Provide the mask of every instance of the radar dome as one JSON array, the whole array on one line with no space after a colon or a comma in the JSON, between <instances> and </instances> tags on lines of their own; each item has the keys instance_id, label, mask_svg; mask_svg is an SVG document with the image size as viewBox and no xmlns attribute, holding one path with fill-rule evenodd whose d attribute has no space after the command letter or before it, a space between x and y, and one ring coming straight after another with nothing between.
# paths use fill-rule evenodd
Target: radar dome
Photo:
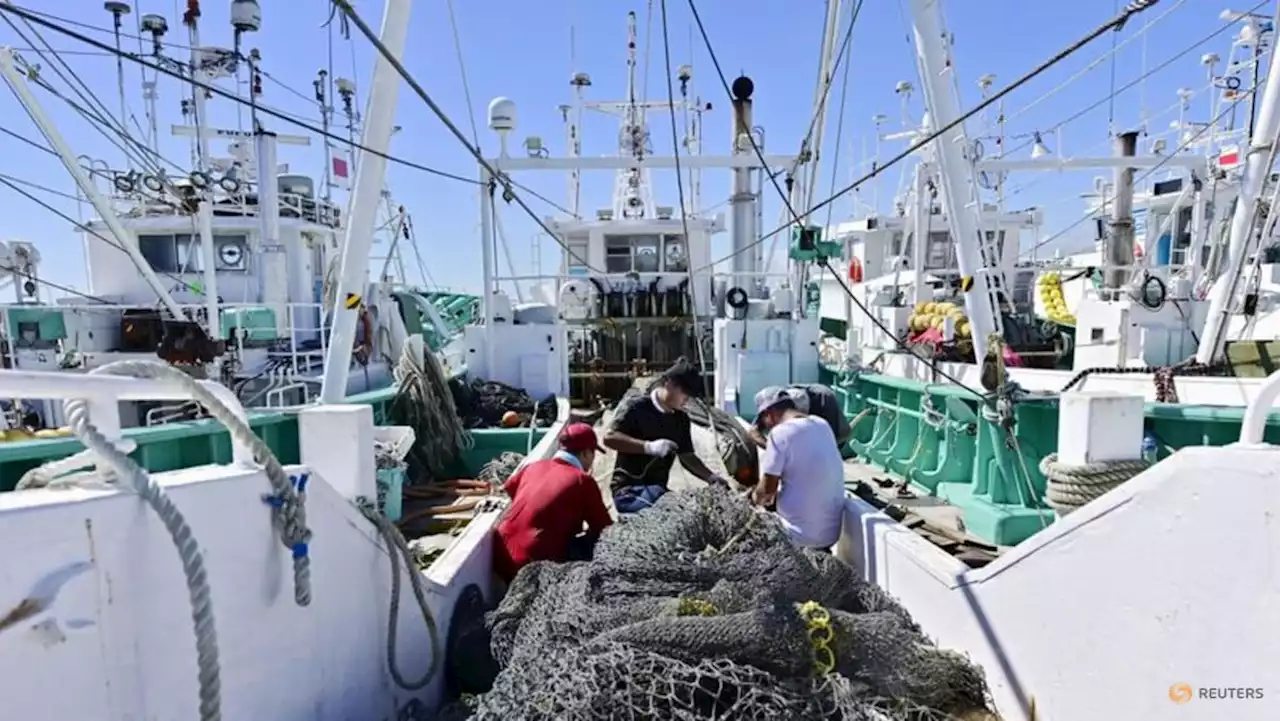
<instances>
[{"instance_id":1,"label":"radar dome","mask_svg":"<svg viewBox=\"0 0 1280 721\"><path fill-rule=\"evenodd\" d=\"M498 132L513 131L516 126L516 104L507 97L499 97L492 100L488 107L488 121L490 129Z\"/></svg>"}]
</instances>

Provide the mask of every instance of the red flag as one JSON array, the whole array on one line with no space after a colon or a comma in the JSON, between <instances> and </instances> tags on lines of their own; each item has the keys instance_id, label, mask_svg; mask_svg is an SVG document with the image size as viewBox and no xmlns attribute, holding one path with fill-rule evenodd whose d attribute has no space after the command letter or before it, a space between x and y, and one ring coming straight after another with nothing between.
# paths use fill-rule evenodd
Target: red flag
<instances>
[{"instance_id":1,"label":"red flag","mask_svg":"<svg viewBox=\"0 0 1280 721\"><path fill-rule=\"evenodd\" d=\"M349 163L343 151L335 151L331 159L331 173L334 183L339 185L346 186L350 180L350 176Z\"/></svg>"}]
</instances>

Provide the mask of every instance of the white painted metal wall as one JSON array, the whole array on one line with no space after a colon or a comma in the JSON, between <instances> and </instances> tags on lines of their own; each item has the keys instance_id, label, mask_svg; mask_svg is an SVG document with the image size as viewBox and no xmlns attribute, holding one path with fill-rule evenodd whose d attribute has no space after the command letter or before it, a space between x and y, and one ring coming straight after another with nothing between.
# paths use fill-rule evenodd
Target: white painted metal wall
<instances>
[{"instance_id":1,"label":"white painted metal wall","mask_svg":"<svg viewBox=\"0 0 1280 721\"><path fill-rule=\"evenodd\" d=\"M0 493L0 542L7 550L0 586L0 688L5 718L89 721L197 718L196 661L187 592L177 553L159 520L135 495L114 490L61 489ZM386 650L390 586L388 558L372 525L318 471L302 466L287 468L291 475L308 474L306 511L312 532L312 603L306 608L294 604L289 560L261 498L271 488L261 471L207 465L154 476L186 517L202 550L211 589L220 652L223 718L283 721L342 721L391 718L413 696L434 707L442 692L444 663L428 688L413 694L397 690L387 669ZM480 513L426 573L428 599L443 644L456 598L471 583L490 594L491 535L501 511ZM431 661L431 643L407 580L402 577L397 660L406 678L420 677ZM368 433L340 433L341 423L310 424L309 433L332 433L319 447L341 450L317 461L338 474L341 458L361 456L353 445L367 441ZM528 458L548 458L554 449L555 427ZM372 423L370 416L348 423Z\"/></svg>"},{"instance_id":2,"label":"white painted metal wall","mask_svg":"<svg viewBox=\"0 0 1280 721\"><path fill-rule=\"evenodd\" d=\"M1275 668L1280 636L1275 610L1280 600L1280 526L1275 520L1280 513L1280 448L1271 446L1186 449L1030 539L981 570L971 570L919 536L855 498L846 501L845 525L836 554L898 599L938 644L964 652L985 669L1004 721L1025 721L1033 698L1037 721L1148 719L1270 721L1280 704ZM1202 688L1262 688L1263 698L1237 700L1202 698ZM1186 703L1174 703L1178 683L1191 687L1193 698Z\"/></svg>"}]
</instances>

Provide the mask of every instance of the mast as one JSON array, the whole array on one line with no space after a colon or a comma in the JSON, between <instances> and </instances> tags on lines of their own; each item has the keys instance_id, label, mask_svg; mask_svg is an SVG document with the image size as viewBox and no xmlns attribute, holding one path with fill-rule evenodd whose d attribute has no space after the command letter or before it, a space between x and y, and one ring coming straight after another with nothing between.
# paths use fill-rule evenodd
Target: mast
<instances>
[{"instance_id":1,"label":"mast","mask_svg":"<svg viewBox=\"0 0 1280 721\"><path fill-rule=\"evenodd\" d=\"M1236 204L1231 220L1225 269L1212 287L1208 313L1196 355L1196 362L1211 364L1219 354L1231 311L1231 305L1240 282L1244 265L1254 245L1255 225L1259 210L1258 201L1268 177L1273 159L1273 145L1280 134L1280 64L1272 57L1255 132L1249 140L1250 146Z\"/></svg>"},{"instance_id":2,"label":"mast","mask_svg":"<svg viewBox=\"0 0 1280 721\"><path fill-rule=\"evenodd\" d=\"M985 357L987 336L999 329L996 300L990 290L988 274L982 263L981 245L983 241L980 219L981 207L975 193L976 185L972 166L965 150L971 146L961 122L940 135L933 144L938 165L943 205L957 248L957 262L962 279L966 313L971 324L975 355L978 361ZM909 3L921 80L933 127L944 128L962 116L951 83L955 66L949 57L947 36L942 21L941 0L911 0Z\"/></svg>"},{"instance_id":3,"label":"mast","mask_svg":"<svg viewBox=\"0 0 1280 721\"><path fill-rule=\"evenodd\" d=\"M824 34L820 58L818 82L814 102L814 134L811 146L812 157L805 186L805 197L802 204L806 209L813 206L818 183L827 113L829 106L829 89L835 81L834 65L839 53L836 40L839 31L842 0L828 0ZM843 61L850 62L847 56Z\"/></svg>"},{"instance_id":4,"label":"mast","mask_svg":"<svg viewBox=\"0 0 1280 721\"><path fill-rule=\"evenodd\" d=\"M121 249L129 255L144 280L175 319L186 320L186 315L170 294L141 253L132 235L122 224L112 208L109 200L100 192L81 165L77 157L26 84L25 75L15 68L13 49L0 47L0 71L16 95L75 181L95 209Z\"/></svg>"},{"instance_id":5,"label":"mast","mask_svg":"<svg viewBox=\"0 0 1280 721\"><path fill-rule=\"evenodd\" d=\"M404 54L412 0L385 0L380 39L388 53L378 53L372 78L370 98L362 135L362 145L373 151L360 153L341 258L341 270L333 312L333 325L325 362L320 402L337 404L345 398L359 310L367 282L368 258L374 235L387 161L385 156L394 127L394 120L399 91L399 74L386 55L399 59Z\"/></svg>"},{"instance_id":6,"label":"mast","mask_svg":"<svg viewBox=\"0 0 1280 721\"><path fill-rule=\"evenodd\" d=\"M1114 184L1112 208L1111 230L1105 244L1105 260L1110 267L1104 273L1103 287L1114 297L1125 284L1129 266L1134 264L1135 234L1133 212L1135 168L1131 166L1121 166L1114 169ZM1114 143L1117 157L1126 158L1135 156L1139 133L1130 131L1116 135Z\"/></svg>"},{"instance_id":7,"label":"mast","mask_svg":"<svg viewBox=\"0 0 1280 721\"><path fill-rule=\"evenodd\" d=\"M188 26L190 45L190 70L197 149L197 162L192 176L208 179L207 170L209 158L208 120L206 114L206 91L196 83L208 83L213 81L213 76L203 70L203 52L200 46L198 21L201 14L198 0L188 0L187 9L182 20ZM196 184L194 189L199 197L197 219L200 242L202 273L202 292L205 298L208 333L211 338L219 339L221 335L217 285L216 254L213 244L213 229L212 190L209 182Z\"/></svg>"}]
</instances>

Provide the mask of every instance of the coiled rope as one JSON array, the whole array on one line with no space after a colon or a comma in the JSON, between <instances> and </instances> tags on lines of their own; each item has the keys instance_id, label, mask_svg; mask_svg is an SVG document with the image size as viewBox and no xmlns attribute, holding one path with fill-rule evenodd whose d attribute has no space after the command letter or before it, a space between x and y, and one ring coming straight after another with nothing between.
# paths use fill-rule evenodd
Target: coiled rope
<instances>
[{"instance_id":1,"label":"coiled rope","mask_svg":"<svg viewBox=\"0 0 1280 721\"><path fill-rule=\"evenodd\" d=\"M412 563L413 555L404 537L389 519L370 504L365 503L356 505L360 510L377 528L386 546L391 572L390 604L386 647L388 670L395 684L405 691L415 691L426 687L434 677L440 664L441 648L437 625L427 601L421 573ZM402 564L408 573L411 589L420 610L430 638L430 665L422 677L413 681L407 680L399 668L397 657L397 645Z\"/></svg>"},{"instance_id":2,"label":"coiled rope","mask_svg":"<svg viewBox=\"0 0 1280 721\"><path fill-rule=\"evenodd\" d=\"M262 499L272 510L272 521L284 545L292 555L295 601L300 606L309 606L311 598L309 543L312 534L305 524L305 475L296 489L271 449L219 398L202 384L176 368L153 361L117 361L89 372L95 374L173 381L181 386L208 411L209 415L227 428L234 441L248 447L256 463L261 464L273 491ZM117 441L115 445L93 429L103 441L99 448L85 444L98 457L128 457L119 449L127 447L130 441ZM62 462L54 462L24 476L24 480L53 476L53 471L69 470ZM85 401L67 401L64 405L69 419L71 408L87 408ZM129 468L137 468L136 463L129 459ZM119 464L111 463L112 468L119 473ZM38 487L38 480L26 487Z\"/></svg>"},{"instance_id":3,"label":"coiled rope","mask_svg":"<svg viewBox=\"0 0 1280 721\"><path fill-rule=\"evenodd\" d=\"M89 421L89 402L79 399L64 401L64 409L71 432L91 451L115 472L118 478L127 481L139 495L157 514L178 550L189 595L197 655L200 717L201 721L221 721L220 666L216 629L211 599L211 591L200 548L185 518L160 485L155 482L145 470L118 448ZM96 374L157 378L181 376L185 385L200 387L198 396L216 418L215 407L221 408L229 417L230 411L196 382L181 372L157 363L133 361L124 361L107 365L90 372Z\"/></svg>"},{"instance_id":4,"label":"coiled rope","mask_svg":"<svg viewBox=\"0 0 1280 721\"><path fill-rule=\"evenodd\" d=\"M1141 459L1097 462L1077 465L1059 462L1057 453L1051 453L1040 461L1039 470L1047 478L1046 503L1060 515L1064 516L1122 484L1150 467L1150 462Z\"/></svg>"}]
</instances>

